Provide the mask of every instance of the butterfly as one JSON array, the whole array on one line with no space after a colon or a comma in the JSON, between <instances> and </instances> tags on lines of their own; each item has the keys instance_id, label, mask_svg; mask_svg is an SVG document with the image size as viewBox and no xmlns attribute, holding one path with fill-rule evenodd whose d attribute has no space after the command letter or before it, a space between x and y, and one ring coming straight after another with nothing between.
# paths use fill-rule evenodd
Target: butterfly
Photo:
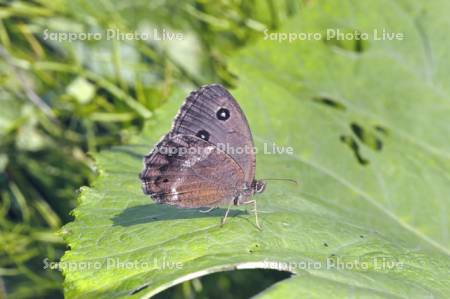
<instances>
[{"instance_id":1,"label":"butterfly","mask_svg":"<svg viewBox=\"0 0 450 299\"><path fill-rule=\"evenodd\" d=\"M210 84L191 92L175 118L170 132L161 138L150 153L144 157L144 168L140 175L144 193L151 196L156 203L176 206L180 208L196 208L207 207L211 209L202 212L208 212L219 206L228 205L226 212L221 221L221 226L225 223L230 207L234 205L253 204L256 222L256 226L260 229L256 209L256 200L251 198L254 194L263 192L265 188L265 182L261 180L255 180L255 170L256 162L252 135L246 118L238 103L228 91L220 84Z\"/></svg>"}]
</instances>

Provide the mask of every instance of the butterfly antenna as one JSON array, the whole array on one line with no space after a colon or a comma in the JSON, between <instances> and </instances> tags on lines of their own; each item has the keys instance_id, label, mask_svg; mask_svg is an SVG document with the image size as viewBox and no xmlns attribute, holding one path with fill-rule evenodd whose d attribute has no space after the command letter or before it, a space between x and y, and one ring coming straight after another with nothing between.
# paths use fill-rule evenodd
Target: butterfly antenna
<instances>
[{"instance_id":1,"label":"butterfly antenna","mask_svg":"<svg viewBox=\"0 0 450 299\"><path fill-rule=\"evenodd\" d=\"M293 179L279 178L264 178L260 180L265 181L287 181L295 184L298 185L298 182L297 181Z\"/></svg>"}]
</instances>

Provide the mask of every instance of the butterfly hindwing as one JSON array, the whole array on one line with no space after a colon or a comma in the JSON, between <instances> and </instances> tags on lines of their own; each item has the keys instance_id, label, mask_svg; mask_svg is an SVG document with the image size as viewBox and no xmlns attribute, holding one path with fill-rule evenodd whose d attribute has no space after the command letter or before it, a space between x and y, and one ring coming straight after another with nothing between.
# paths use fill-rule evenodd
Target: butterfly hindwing
<instances>
[{"instance_id":1,"label":"butterfly hindwing","mask_svg":"<svg viewBox=\"0 0 450 299\"><path fill-rule=\"evenodd\" d=\"M183 135L168 136L168 134L145 160L146 167L141 174L141 178L144 192L150 195L158 203L173 205L180 207L214 207L224 203L228 203L234 199L238 191L244 183L244 174L240 166L229 156L212 144L195 136Z\"/></svg>"}]
</instances>

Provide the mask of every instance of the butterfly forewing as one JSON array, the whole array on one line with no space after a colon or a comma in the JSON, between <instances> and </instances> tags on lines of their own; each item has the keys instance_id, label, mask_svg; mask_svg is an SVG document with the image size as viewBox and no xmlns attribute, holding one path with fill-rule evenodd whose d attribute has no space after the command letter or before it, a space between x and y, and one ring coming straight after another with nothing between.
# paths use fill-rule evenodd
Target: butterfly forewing
<instances>
[{"instance_id":1,"label":"butterfly forewing","mask_svg":"<svg viewBox=\"0 0 450 299\"><path fill-rule=\"evenodd\" d=\"M255 173L255 156L253 150L253 142L251 132L244 114L236 101L226 89L218 84L212 84L203 87L198 90L191 93L186 100L174 122L172 130L168 135L176 135L178 134L196 136L218 147L230 155L243 170L245 183L249 184L253 181Z\"/></svg>"}]
</instances>

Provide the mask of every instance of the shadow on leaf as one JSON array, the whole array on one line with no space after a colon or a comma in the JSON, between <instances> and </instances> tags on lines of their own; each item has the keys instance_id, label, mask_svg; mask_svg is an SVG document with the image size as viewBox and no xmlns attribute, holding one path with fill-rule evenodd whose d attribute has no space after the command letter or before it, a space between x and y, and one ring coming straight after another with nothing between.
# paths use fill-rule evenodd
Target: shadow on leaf
<instances>
[{"instance_id":1,"label":"shadow on leaf","mask_svg":"<svg viewBox=\"0 0 450 299\"><path fill-rule=\"evenodd\" d=\"M113 226L123 226L125 227L134 225L159 221L182 219L190 219L199 218L216 217L219 219L225 215L226 209L222 208L217 208L207 213L200 212L199 209L182 209L163 205L153 204L148 204L127 208L121 213L112 217ZM238 216L244 214L248 214L247 211L235 210L230 210L229 218L230 217Z\"/></svg>"}]
</instances>

